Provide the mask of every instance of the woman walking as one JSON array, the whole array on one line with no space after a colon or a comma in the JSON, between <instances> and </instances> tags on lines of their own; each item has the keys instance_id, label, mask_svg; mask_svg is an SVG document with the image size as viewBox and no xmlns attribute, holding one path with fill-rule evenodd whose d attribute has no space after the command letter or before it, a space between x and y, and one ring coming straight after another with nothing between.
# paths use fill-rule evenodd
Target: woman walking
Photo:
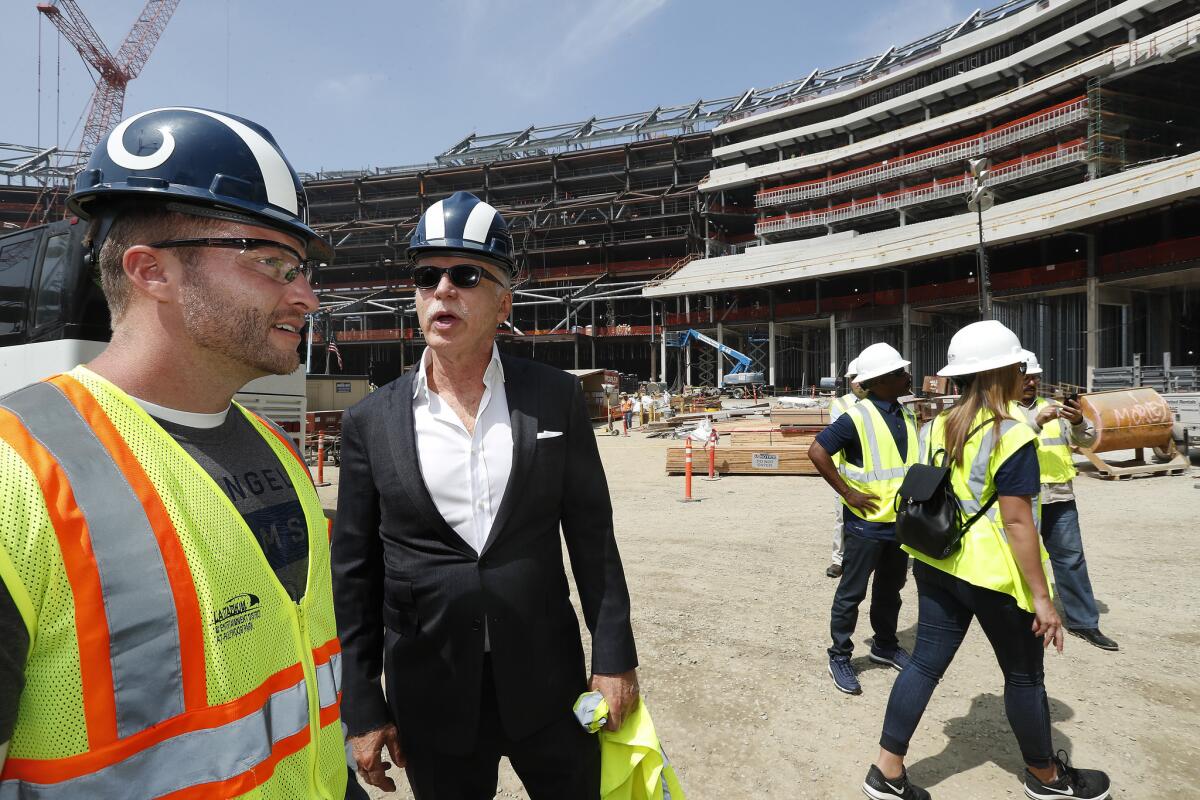
<instances>
[{"instance_id":1,"label":"woman walking","mask_svg":"<svg viewBox=\"0 0 1200 800\"><path fill-rule=\"evenodd\" d=\"M1034 430L1011 414L1012 405L1021 395L1024 357L1018 337L996 320L966 326L951 339L947 366L937 374L955 378L963 395L953 408L941 414L922 432L922 458L944 451L956 494L966 515L975 515L995 495L999 500L972 524L955 553L941 560L905 547L915 557L914 572L919 598L917 642L909 664L895 681L887 704L878 760L870 767L862 789L873 800L929 800L931 794L909 782L904 762L909 743L936 686L953 659L973 619L977 619L991 645L1004 676L1005 711L1026 765L1024 790L1034 800L1065 797L1099 800L1109 797L1110 778L1101 771L1071 768L1064 751L1054 752L1043 667L1044 648L1062 650L1063 630L1052 601L1047 572L1047 560L1034 520L1032 502L1041 489Z\"/></svg>"}]
</instances>

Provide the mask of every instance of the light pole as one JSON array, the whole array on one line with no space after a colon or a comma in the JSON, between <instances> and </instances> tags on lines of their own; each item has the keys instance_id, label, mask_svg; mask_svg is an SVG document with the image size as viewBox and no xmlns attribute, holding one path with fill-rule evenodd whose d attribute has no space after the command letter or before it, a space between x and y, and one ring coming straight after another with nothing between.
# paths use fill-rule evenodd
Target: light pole
<instances>
[{"instance_id":1,"label":"light pole","mask_svg":"<svg viewBox=\"0 0 1200 800\"><path fill-rule=\"evenodd\" d=\"M983 212L994 206L994 195L983 185L990 172L990 160L987 156L968 160L973 183L967 206L969 210L977 214L978 229L977 262L977 279L979 283L979 307L981 320L992 319L991 297L987 258L985 247L982 220Z\"/></svg>"}]
</instances>

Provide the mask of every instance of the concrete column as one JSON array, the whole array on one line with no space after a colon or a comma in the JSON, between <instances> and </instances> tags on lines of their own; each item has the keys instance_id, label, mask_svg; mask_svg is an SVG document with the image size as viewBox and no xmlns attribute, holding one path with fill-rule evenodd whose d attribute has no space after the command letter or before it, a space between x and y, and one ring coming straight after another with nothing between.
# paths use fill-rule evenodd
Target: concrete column
<instances>
[{"instance_id":1,"label":"concrete column","mask_svg":"<svg viewBox=\"0 0 1200 800\"><path fill-rule=\"evenodd\" d=\"M776 323L772 318L768 323L768 383L773 386L776 385L777 364L776 353Z\"/></svg>"},{"instance_id":2,"label":"concrete column","mask_svg":"<svg viewBox=\"0 0 1200 800\"><path fill-rule=\"evenodd\" d=\"M662 325L660 328L660 359L661 381L667 383L667 350L665 324L666 307L664 301L661 305L661 311Z\"/></svg>"},{"instance_id":3,"label":"concrete column","mask_svg":"<svg viewBox=\"0 0 1200 800\"><path fill-rule=\"evenodd\" d=\"M1085 350L1086 387L1089 392L1093 390L1094 378L1094 370L1098 366L1099 344L1099 282L1097 274L1098 248L1095 235L1088 235L1087 240L1086 321Z\"/></svg>"},{"instance_id":4,"label":"concrete column","mask_svg":"<svg viewBox=\"0 0 1200 800\"><path fill-rule=\"evenodd\" d=\"M572 333L573 338L574 360L574 369L580 369L579 336L577 333Z\"/></svg>"},{"instance_id":5,"label":"concrete column","mask_svg":"<svg viewBox=\"0 0 1200 800\"><path fill-rule=\"evenodd\" d=\"M912 361L911 352L911 308L910 304L906 303L902 307L902 355L905 360Z\"/></svg>"},{"instance_id":6,"label":"concrete column","mask_svg":"<svg viewBox=\"0 0 1200 800\"><path fill-rule=\"evenodd\" d=\"M839 365L837 342L836 315L831 313L829 319L830 353L830 375L836 378L839 373L838 363Z\"/></svg>"},{"instance_id":7,"label":"concrete column","mask_svg":"<svg viewBox=\"0 0 1200 800\"><path fill-rule=\"evenodd\" d=\"M716 357L717 369L717 374L716 379L718 388L723 387L723 379L724 375L722 367L722 356L719 350ZM724 344L724 330L723 323L717 321L716 326L716 338L719 344Z\"/></svg>"},{"instance_id":8,"label":"concrete column","mask_svg":"<svg viewBox=\"0 0 1200 800\"><path fill-rule=\"evenodd\" d=\"M708 298L709 320L710 325L715 321L714 312L715 314L715 296L709 294Z\"/></svg>"},{"instance_id":9,"label":"concrete column","mask_svg":"<svg viewBox=\"0 0 1200 800\"><path fill-rule=\"evenodd\" d=\"M649 341L649 345L650 367L649 378L651 381L655 380L658 373L656 360L657 350L653 341ZM593 368L595 368L594 363L593 364Z\"/></svg>"}]
</instances>

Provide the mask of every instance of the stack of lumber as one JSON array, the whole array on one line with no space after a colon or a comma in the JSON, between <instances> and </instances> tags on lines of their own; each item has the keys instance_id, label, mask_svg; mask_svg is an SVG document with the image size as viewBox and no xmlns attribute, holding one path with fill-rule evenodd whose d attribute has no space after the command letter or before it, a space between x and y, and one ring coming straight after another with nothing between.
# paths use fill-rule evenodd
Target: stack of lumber
<instances>
[{"instance_id":1,"label":"stack of lumber","mask_svg":"<svg viewBox=\"0 0 1200 800\"><path fill-rule=\"evenodd\" d=\"M716 451L716 470L721 475L755 474L772 475L818 475L817 471L807 457L807 446L777 445L719 446ZM667 450L666 470L668 474L682 474L685 469L685 452L683 447L673 446ZM699 475L708 473L708 454L702 447L693 447L693 473Z\"/></svg>"},{"instance_id":2,"label":"stack of lumber","mask_svg":"<svg viewBox=\"0 0 1200 800\"><path fill-rule=\"evenodd\" d=\"M821 426L828 425L830 421L828 408L783 408L777 407L771 411L770 418L772 424L776 426Z\"/></svg>"},{"instance_id":3,"label":"stack of lumber","mask_svg":"<svg viewBox=\"0 0 1200 800\"><path fill-rule=\"evenodd\" d=\"M798 428L770 428L762 430L748 430L739 428L729 434L728 444L735 447L769 445L783 445L807 448L815 438L814 432Z\"/></svg>"}]
</instances>

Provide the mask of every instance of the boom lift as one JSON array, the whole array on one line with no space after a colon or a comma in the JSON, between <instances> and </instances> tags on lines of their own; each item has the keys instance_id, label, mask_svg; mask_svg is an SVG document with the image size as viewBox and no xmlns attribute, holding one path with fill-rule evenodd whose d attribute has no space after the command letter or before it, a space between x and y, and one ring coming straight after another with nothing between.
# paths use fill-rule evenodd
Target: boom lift
<instances>
[{"instance_id":1,"label":"boom lift","mask_svg":"<svg viewBox=\"0 0 1200 800\"><path fill-rule=\"evenodd\" d=\"M695 329L689 329L679 334L674 342L668 341L668 345L679 348L686 347L692 338L716 348L720 354L735 362L733 368L722 379L723 386L734 387L731 393L736 397L744 396L746 390L741 387L756 387L765 384L763 372L750 372L751 360L747 355L717 341Z\"/></svg>"}]
</instances>

